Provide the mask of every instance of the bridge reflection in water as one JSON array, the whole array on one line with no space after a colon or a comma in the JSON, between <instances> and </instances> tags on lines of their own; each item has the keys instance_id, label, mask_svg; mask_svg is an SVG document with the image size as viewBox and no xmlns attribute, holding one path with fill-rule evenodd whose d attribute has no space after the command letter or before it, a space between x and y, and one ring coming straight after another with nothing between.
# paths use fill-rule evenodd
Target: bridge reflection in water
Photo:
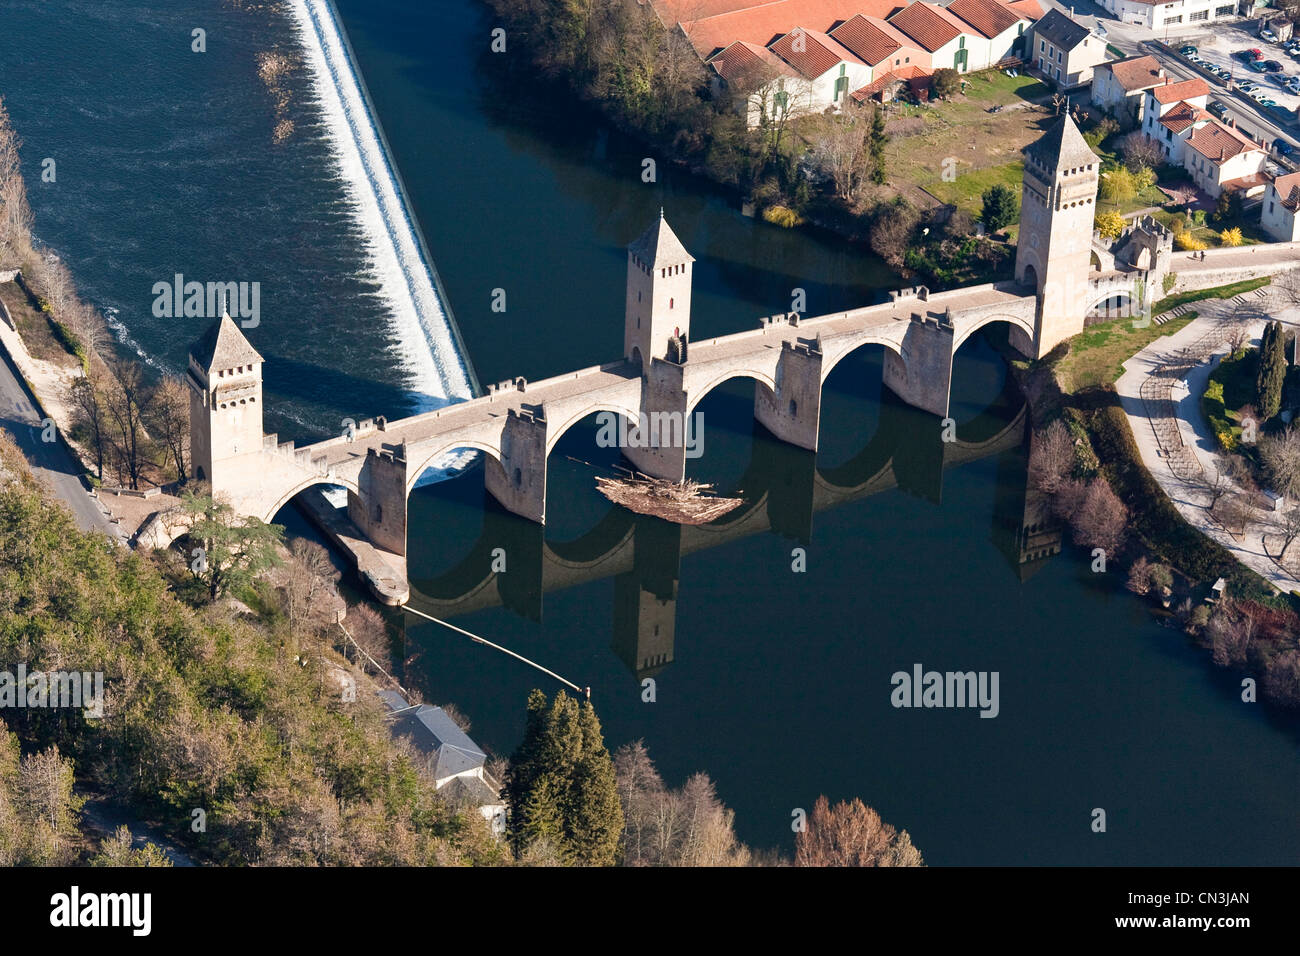
<instances>
[{"instance_id":1,"label":"bridge reflection in water","mask_svg":"<svg viewBox=\"0 0 1300 956\"><path fill-rule=\"evenodd\" d=\"M869 443L843 464L819 467L816 453L774 439L760 423L753 422L753 456L737 483L747 503L710 525L680 526L610 506L596 525L573 541L547 541L545 527L509 512L484 495L482 531L468 553L455 567L433 578L411 578L411 606L439 618L450 619L500 605L528 620L542 621L544 595L608 577L614 580L612 648L637 679L656 675L674 659L676 609L682 556L771 531L798 545L810 544L815 514L894 488L940 504L945 469L1000 455L992 540L1024 580L1061 549L1061 532L1042 494L1029 486L1027 462L1032 433L1026 408L1008 379L1007 392L979 417L957 428L956 441L944 442L938 418L910 407L886 391L881 400L879 425ZM494 558L508 554L508 572L493 572ZM394 656L399 660L420 649L410 646Z\"/></svg>"}]
</instances>

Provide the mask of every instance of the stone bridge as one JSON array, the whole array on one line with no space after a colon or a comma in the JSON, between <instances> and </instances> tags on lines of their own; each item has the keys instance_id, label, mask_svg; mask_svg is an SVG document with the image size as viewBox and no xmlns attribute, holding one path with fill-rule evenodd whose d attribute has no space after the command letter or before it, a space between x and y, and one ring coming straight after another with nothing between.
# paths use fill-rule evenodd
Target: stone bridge
<instances>
[{"instance_id":1,"label":"stone bridge","mask_svg":"<svg viewBox=\"0 0 1300 956\"><path fill-rule=\"evenodd\" d=\"M519 379L494 385L482 397L398 421L368 420L345 436L301 447L262 434L262 358L227 315L216 322L190 353L189 373L193 470L240 513L268 520L294 496L317 484L342 485L348 492L346 540L359 542L397 569L389 578L405 580L408 494L424 470L458 449L475 449L485 456L485 487L506 510L540 524L546 522L546 459L566 430L596 412L607 412L629 424L619 448L635 467L646 474L678 481L684 478L692 414L699 402L721 383L741 377L755 380L754 417L778 439L814 453L818 445L823 384L837 363L859 347L884 347L884 384L903 401L941 418L947 417L954 354L969 337L990 324L1006 323L1012 346L1036 359L1081 330L1094 295L1104 299L1134 280L1131 273L1089 277L1090 247L1099 163L1067 115L1026 151L1025 188L1014 281L934 293L921 286L894 292L887 302L815 317L785 314L763 318L755 329L697 342L690 337L692 259L661 215L628 249L623 356L617 361L532 383Z\"/></svg>"}]
</instances>

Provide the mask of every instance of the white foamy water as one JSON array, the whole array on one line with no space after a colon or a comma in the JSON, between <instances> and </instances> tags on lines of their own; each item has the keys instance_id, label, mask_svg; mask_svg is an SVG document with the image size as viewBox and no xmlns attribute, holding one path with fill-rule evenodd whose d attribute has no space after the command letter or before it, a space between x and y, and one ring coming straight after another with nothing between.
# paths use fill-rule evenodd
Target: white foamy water
<instances>
[{"instance_id":1,"label":"white foamy water","mask_svg":"<svg viewBox=\"0 0 1300 956\"><path fill-rule=\"evenodd\" d=\"M439 295L431 264L426 262L416 230L351 57L332 3L327 0L290 0L286 7L297 29L328 132L356 218L364 233L373 272L390 307L398 357L412 384L413 413L429 411L473 396L472 379L451 319ZM420 483L450 475L474 459L472 453L456 452L425 472Z\"/></svg>"}]
</instances>

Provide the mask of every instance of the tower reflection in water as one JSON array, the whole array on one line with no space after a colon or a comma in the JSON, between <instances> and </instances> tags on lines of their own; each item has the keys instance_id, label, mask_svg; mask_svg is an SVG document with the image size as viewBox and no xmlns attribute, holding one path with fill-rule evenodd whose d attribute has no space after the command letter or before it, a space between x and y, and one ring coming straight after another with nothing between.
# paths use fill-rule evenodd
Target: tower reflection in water
<instances>
[{"instance_id":1,"label":"tower reflection in water","mask_svg":"<svg viewBox=\"0 0 1300 956\"><path fill-rule=\"evenodd\" d=\"M739 539L771 532L802 546L810 543L815 515L893 488L928 501L941 502L945 470L990 457L998 458L997 496L991 537L1023 581L1061 550L1061 526L1051 515L1047 496L1029 485L1028 462L1033 436L1024 402L999 402L986 413L958 428L956 441L944 442L937 419L886 395L878 427L870 442L843 465L818 467L816 454L776 440L755 422L752 459L737 484L747 503L710 525L680 526L611 506L593 528L572 542L547 541L544 527L511 514L484 498L482 531L469 554L458 565L434 579L412 581L412 606L448 621L489 607L504 606L526 620L542 621L545 594L612 577L614 581L611 649L638 680L659 674L674 660L676 611L683 556ZM495 556L509 555L508 573L492 571Z\"/></svg>"}]
</instances>

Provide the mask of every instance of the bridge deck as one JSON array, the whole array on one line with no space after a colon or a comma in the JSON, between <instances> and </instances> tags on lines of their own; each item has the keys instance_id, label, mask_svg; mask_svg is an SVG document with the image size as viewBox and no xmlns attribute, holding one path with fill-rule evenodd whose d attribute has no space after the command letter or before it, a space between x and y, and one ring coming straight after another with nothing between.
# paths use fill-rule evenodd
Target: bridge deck
<instances>
[{"instance_id":1,"label":"bridge deck","mask_svg":"<svg viewBox=\"0 0 1300 956\"><path fill-rule=\"evenodd\" d=\"M524 390L506 389L438 410L387 423L383 429L348 438L340 437L305 446L313 463L340 470L365 458L368 449L405 443L414 446L432 443L458 432L467 432L495 419L504 419L510 411L584 398L597 402L601 396L625 390L640 378L640 369L629 362L621 361L527 384ZM752 330L691 342L688 365L723 364L765 350L781 350L783 341L811 340L820 334L825 342L840 336L857 336L874 329L889 329L900 337L913 317L941 318L949 308L954 312L1010 306L1024 299L1024 292L1011 287L990 285L929 295L925 300L913 296L871 306L802 319L796 324L777 322Z\"/></svg>"}]
</instances>

